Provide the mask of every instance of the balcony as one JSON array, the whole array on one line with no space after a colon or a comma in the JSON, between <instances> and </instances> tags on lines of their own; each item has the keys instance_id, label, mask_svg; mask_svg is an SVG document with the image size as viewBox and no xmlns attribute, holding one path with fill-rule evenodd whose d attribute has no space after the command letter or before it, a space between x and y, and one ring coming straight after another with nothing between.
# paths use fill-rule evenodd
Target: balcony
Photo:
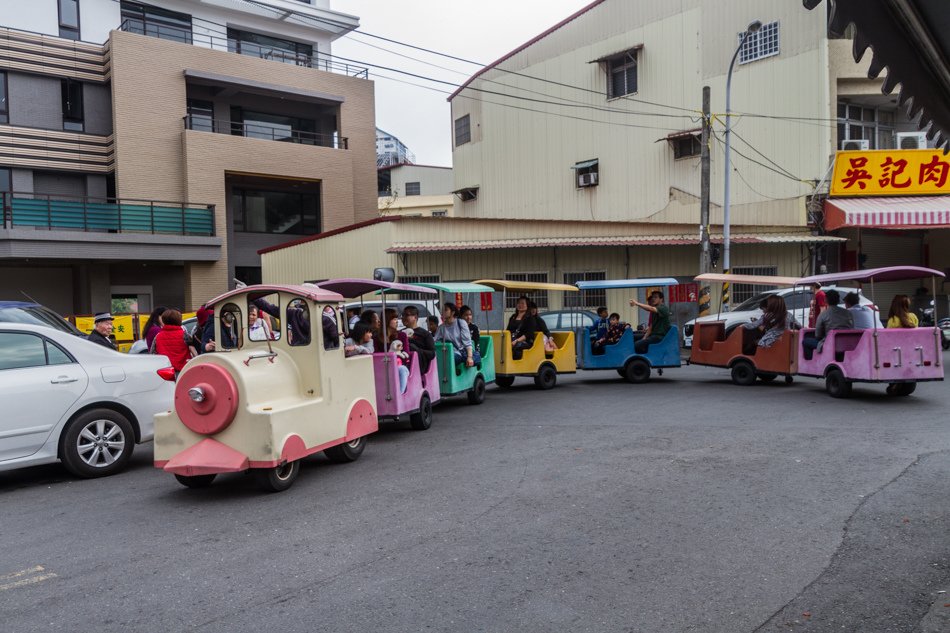
<instances>
[{"instance_id":1,"label":"balcony","mask_svg":"<svg viewBox=\"0 0 950 633\"><path fill-rule=\"evenodd\" d=\"M256 57L262 59L335 73L357 78L368 79L368 68L338 61L329 56L321 53L306 55L272 47L255 45L229 37L224 33L197 33L187 28L139 19L126 19L120 26L119 30L132 33L228 52Z\"/></svg>"},{"instance_id":2,"label":"balcony","mask_svg":"<svg viewBox=\"0 0 950 633\"><path fill-rule=\"evenodd\" d=\"M197 205L188 203L135 200L125 200L12 192L2 194L3 229L29 228L42 230L116 234L138 234L210 237L215 235L214 205Z\"/></svg>"},{"instance_id":3,"label":"balcony","mask_svg":"<svg viewBox=\"0 0 950 633\"><path fill-rule=\"evenodd\" d=\"M186 115L183 119L185 129L252 138L325 147L335 149L348 149L348 139L337 134L325 134L295 129L285 126L211 119L203 115Z\"/></svg>"}]
</instances>

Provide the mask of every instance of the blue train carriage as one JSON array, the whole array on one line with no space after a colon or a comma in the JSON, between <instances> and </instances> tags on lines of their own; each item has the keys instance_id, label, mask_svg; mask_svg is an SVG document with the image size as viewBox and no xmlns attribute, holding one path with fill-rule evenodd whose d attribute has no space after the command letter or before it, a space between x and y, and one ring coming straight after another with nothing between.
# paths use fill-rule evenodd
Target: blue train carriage
<instances>
[{"instance_id":1,"label":"blue train carriage","mask_svg":"<svg viewBox=\"0 0 950 633\"><path fill-rule=\"evenodd\" d=\"M487 385L495 382L495 351L492 337L486 334L481 334L478 341L472 341L479 353L479 361L472 367L466 367L464 363L455 364L454 350L451 343L436 342L436 358L438 369L440 392L443 397L466 395L470 404L481 404L484 400ZM445 282L443 283L416 283L415 285L429 288L439 292L439 306L445 306L444 294L465 294L494 292L493 288L481 284L462 282ZM463 320L460 325L466 326Z\"/></svg>"},{"instance_id":2,"label":"blue train carriage","mask_svg":"<svg viewBox=\"0 0 950 633\"><path fill-rule=\"evenodd\" d=\"M644 353L637 353L635 347L637 332L631 328L624 331L617 343L605 345L599 350L594 348L593 333L586 327L576 329L577 363L579 369L588 370L615 370L630 383L638 384L648 381L654 368L661 376L664 368L681 367L679 328L673 324L661 341L648 346ZM674 286L680 282L673 278L638 278L622 280L579 281L576 286L582 290L611 290Z\"/></svg>"}]
</instances>

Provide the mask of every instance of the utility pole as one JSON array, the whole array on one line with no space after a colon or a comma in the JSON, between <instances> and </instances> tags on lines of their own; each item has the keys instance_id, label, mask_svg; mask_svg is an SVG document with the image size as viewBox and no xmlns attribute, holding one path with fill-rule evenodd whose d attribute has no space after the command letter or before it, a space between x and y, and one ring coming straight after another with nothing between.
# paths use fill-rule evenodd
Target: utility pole
<instances>
[{"instance_id":1,"label":"utility pole","mask_svg":"<svg viewBox=\"0 0 950 633\"><path fill-rule=\"evenodd\" d=\"M700 228L700 243L701 249L699 267L700 273L709 273L711 268L709 227L710 219L710 140L711 124L710 101L710 87L704 85L702 95L702 109L701 158ZM710 288L704 281L698 292L698 306L699 316L707 316L710 311Z\"/></svg>"}]
</instances>

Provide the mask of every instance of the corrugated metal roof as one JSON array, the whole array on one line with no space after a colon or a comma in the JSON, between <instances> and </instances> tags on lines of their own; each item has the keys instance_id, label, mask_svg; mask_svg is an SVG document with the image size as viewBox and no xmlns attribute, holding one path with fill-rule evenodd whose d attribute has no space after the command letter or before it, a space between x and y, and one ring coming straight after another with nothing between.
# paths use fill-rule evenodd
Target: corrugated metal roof
<instances>
[{"instance_id":1,"label":"corrugated metal roof","mask_svg":"<svg viewBox=\"0 0 950 633\"><path fill-rule=\"evenodd\" d=\"M463 250L488 250L520 248L568 247L617 246L682 246L699 244L698 235L682 235L652 235L589 237L545 237L514 239L414 242L394 243L386 252L391 253L428 252ZM816 236L804 233L796 234L733 234L730 238L731 243L749 244L770 243L830 243L847 241L845 238L830 236ZM712 243L721 243L722 235L711 235Z\"/></svg>"}]
</instances>

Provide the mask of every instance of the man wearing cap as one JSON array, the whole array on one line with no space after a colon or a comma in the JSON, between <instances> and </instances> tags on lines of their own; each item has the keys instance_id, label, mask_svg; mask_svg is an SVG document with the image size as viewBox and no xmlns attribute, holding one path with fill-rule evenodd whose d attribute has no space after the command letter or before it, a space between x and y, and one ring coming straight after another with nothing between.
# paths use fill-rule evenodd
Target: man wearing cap
<instances>
[{"instance_id":1,"label":"man wearing cap","mask_svg":"<svg viewBox=\"0 0 950 633\"><path fill-rule=\"evenodd\" d=\"M113 318L109 312L96 314L94 320L94 330L87 336L87 340L104 346L115 351L116 348L109 336L112 332L113 328Z\"/></svg>"}]
</instances>

